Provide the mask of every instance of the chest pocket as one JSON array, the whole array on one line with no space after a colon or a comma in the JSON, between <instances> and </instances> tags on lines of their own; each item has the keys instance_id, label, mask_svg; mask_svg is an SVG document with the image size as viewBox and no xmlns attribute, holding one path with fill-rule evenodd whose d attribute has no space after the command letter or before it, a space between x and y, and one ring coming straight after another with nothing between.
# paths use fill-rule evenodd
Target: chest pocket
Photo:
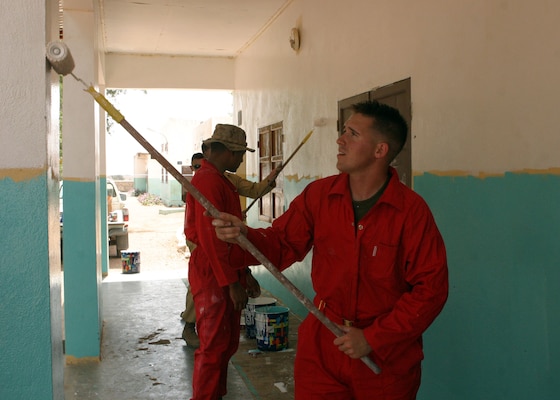
<instances>
[{"instance_id":1,"label":"chest pocket","mask_svg":"<svg viewBox=\"0 0 560 400\"><path fill-rule=\"evenodd\" d=\"M363 273L368 277L378 279L389 279L394 278L397 272L396 268L398 252L398 246L381 243L371 244L363 248L361 252L361 264Z\"/></svg>"}]
</instances>

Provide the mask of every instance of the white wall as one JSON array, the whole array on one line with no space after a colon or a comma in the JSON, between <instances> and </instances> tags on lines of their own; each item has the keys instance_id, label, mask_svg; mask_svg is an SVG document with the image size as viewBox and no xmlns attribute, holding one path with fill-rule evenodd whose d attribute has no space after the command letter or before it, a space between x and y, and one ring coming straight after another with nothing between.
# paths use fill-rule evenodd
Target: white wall
<instances>
[{"instance_id":1,"label":"white wall","mask_svg":"<svg viewBox=\"0 0 560 400\"><path fill-rule=\"evenodd\" d=\"M176 118L171 118L162 126L162 132L167 138L169 142L168 151L166 157L180 172L181 168L177 161L181 161L183 165L190 165L190 158L193 152L199 152L199 147L195 142L193 136L193 132L200 123L199 121L175 119Z\"/></svg>"},{"instance_id":2,"label":"white wall","mask_svg":"<svg viewBox=\"0 0 560 400\"><path fill-rule=\"evenodd\" d=\"M424 2L367 0L295 0L268 30L236 60L235 108L243 110L244 128L251 133L254 147L258 127L284 120L285 151L295 148L317 117L329 117L329 127L319 129L284 172L294 178L306 175L319 176L334 172L336 149L336 113L338 100L410 77L412 86L412 164L414 172L437 171L461 171L474 174L491 174L509 171L558 167L557 151L560 146L560 135L556 134L560 119L555 102L555 93L560 84L560 52L557 17L560 13L560 3L544 0L533 2L482 0L463 2L428 0ZM297 54L289 46L288 38L291 27L299 27L301 32L301 48ZM249 169L256 169L256 157L249 159Z\"/></svg>"}]
</instances>

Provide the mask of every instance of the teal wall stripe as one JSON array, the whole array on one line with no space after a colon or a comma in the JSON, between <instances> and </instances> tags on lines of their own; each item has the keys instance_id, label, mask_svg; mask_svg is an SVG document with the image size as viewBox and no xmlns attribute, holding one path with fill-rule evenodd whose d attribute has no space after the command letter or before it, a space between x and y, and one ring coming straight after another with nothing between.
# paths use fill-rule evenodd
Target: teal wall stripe
<instances>
[{"instance_id":1,"label":"teal wall stripe","mask_svg":"<svg viewBox=\"0 0 560 400\"><path fill-rule=\"evenodd\" d=\"M0 220L4 231L0 243L0 383L0 399L38 399L51 398L53 391L53 377L62 380L62 352L57 360L50 340L62 342L61 326L51 328L51 311L56 314L57 310L51 310L50 297L49 252L49 231L47 181L43 175L34 179L16 182L9 178L0 179L0 191L3 201L0 210ZM57 223L53 228L58 229Z\"/></svg>"},{"instance_id":2,"label":"teal wall stripe","mask_svg":"<svg viewBox=\"0 0 560 400\"><path fill-rule=\"evenodd\" d=\"M278 281L264 266L252 267L253 273L263 288L274 294L279 299L295 314L301 317L305 317L308 311L295 296ZM311 300L315 294L310 281L311 261L311 252L302 262L296 263L282 273ZM284 194L286 201L286 206L314 179L303 179L299 181L284 180ZM258 220L258 208L256 204L249 211L247 219L250 227L266 227L270 225ZM251 200L246 203L249 205Z\"/></svg>"},{"instance_id":3,"label":"teal wall stripe","mask_svg":"<svg viewBox=\"0 0 560 400\"><path fill-rule=\"evenodd\" d=\"M184 205L184 202L182 200L182 185L169 174L167 183L162 183L161 178L153 179L155 178L148 179L147 192L153 195L160 197L164 205L168 207L176 207Z\"/></svg>"},{"instance_id":4,"label":"teal wall stripe","mask_svg":"<svg viewBox=\"0 0 560 400\"><path fill-rule=\"evenodd\" d=\"M425 336L426 360L424 364L424 381L418 399L509 399L531 399L550 400L558 398L557 385L553 381L553 371L559 371L560 364L560 296L558 296L560 248L557 241L560 236L560 177L555 175L507 173L499 177L450 177L425 174L414 178L415 190L423 196L431 207L446 243L450 274L450 296L445 309Z\"/></svg>"},{"instance_id":5,"label":"teal wall stripe","mask_svg":"<svg viewBox=\"0 0 560 400\"><path fill-rule=\"evenodd\" d=\"M156 195L161 196L162 188L161 178L156 179L150 178L149 177L148 182L147 189L148 193Z\"/></svg>"},{"instance_id":6,"label":"teal wall stripe","mask_svg":"<svg viewBox=\"0 0 560 400\"><path fill-rule=\"evenodd\" d=\"M134 188L136 192L141 193L145 193L147 190L147 178L139 178L135 177L134 180Z\"/></svg>"},{"instance_id":7,"label":"teal wall stripe","mask_svg":"<svg viewBox=\"0 0 560 400\"><path fill-rule=\"evenodd\" d=\"M64 273L66 354L78 358L99 356L100 350L100 336L99 295L96 247L96 203L97 197L96 193L95 182L80 182L65 180L64 188Z\"/></svg>"}]
</instances>

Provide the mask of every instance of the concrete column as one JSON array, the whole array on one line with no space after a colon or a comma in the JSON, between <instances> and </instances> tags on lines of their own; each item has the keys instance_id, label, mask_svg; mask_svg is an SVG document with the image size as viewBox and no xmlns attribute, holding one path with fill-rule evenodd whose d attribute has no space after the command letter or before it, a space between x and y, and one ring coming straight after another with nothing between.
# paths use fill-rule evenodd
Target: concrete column
<instances>
[{"instance_id":1,"label":"concrete column","mask_svg":"<svg viewBox=\"0 0 560 400\"><path fill-rule=\"evenodd\" d=\"M15 6L7 1L0 4L0 24L6 33L0 36L0 93L0 120L2 124L0 135L0 196L2 203L0 210L0 368L0 399L63 399L63 370L61 296L60 232L58 215L59 141L59 100L58 75L52 72L45 59L45 43L57 39L58 29L57 19L58 1L48 0L44 2L21 2Z\"/></svg>"},{"instance_id":2,"label":"concrete column","mask_svg":"<svg viewBox=\"0 0 560 400\"><path fill-rule=\"evenodd\" d=\"M91 96L84 92L84 85L69 76L64 79L63 103L64 229L64 275L66 354L66 362L88 359L99 360L101 331L100 298L101 264L101 215L99 175L99 142L97 121L99 117L96 104ZM73 73L87 83L95 84L97 61L97 54L95 43L95 21L93 8L84 9L84 2L66 2L64 12L64 40L71 50L76 66Z\"/></svg>"}]
</instances>

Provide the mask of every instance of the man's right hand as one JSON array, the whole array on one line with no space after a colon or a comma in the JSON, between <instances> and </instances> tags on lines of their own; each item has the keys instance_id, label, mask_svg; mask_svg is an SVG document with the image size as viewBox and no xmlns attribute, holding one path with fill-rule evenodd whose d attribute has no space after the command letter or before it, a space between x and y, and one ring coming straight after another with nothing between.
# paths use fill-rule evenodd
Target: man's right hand
<instances>
[{"instance_id":1,"label":"man's right hand","mask_svg":"<svg viewBox=\"0 0 560 400\"><path fill-rule=\"evenodd\" d=\"M233 243L237 243L237 238L241 235L246 235L247 231L247 228L243 221L233 215L225 213L220 213L218 217L213 219L212 223L215 228L216 234L219 239L228 242Z\"/></svg>"},{"instance_id":2,"label":"man's right hand","mask_svg":"<svg viewBox=\"0 0 560 400\"><path fill-rule=\"evenodd\" d=\"M238 281L229 285L229 293L235 309L237 311L241 311L246 307L248 300L248 296L245 288Z\"/></svg>"}]
</instances>

